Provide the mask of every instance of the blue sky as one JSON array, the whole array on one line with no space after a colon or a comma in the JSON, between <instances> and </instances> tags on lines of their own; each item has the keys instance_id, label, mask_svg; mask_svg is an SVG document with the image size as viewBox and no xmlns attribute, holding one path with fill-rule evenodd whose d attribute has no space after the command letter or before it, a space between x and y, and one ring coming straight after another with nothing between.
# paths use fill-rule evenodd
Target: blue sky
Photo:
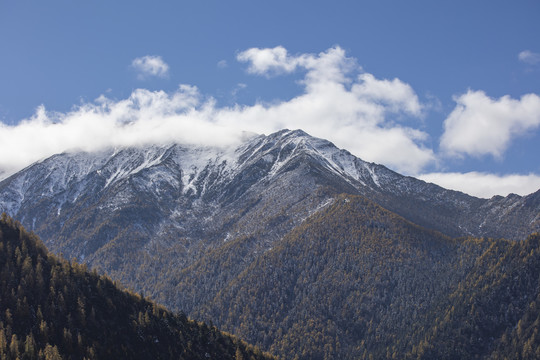
<instances>
[{"instance_id":1,"label":"blue sky","mask_svg":"<svg viewBox=\"0 0 540 360\"><path fill-rule=\"evenodd\" d=\"M365 160L382 163L398 171L483 197L512 192L524 194L540 189L540 3L536 1L332 1L108 1L51 1L0 1L0 171L6 176L36 160L62 151L175 140L185 142L226 144L237 140L239 130L267 133L283 128L302 128L315 136L327 138Z\"/></svg>"}]
</instances>

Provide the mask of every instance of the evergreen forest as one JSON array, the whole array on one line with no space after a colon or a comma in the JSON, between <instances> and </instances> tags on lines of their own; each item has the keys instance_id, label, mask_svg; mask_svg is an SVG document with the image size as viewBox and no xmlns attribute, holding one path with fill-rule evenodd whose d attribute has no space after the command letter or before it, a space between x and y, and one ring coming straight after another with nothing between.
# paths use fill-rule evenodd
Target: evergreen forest
<instances>
[{"instance_id":1,"label":"evergreen forest","mask_svg":"<svg viewBox=\"0 0 540 360\"><path fill-rule=\"evenodd\" d=\"M107 277L88 270L85 265L67 261L50 254L40 240L33 234L28 232L17 222L3 214L0 220L0 360L47 359L247 359L260 360L273 358L233 336L219 331L216 327L187 319L183 313L173 313L135 293L121 289L119 285Z\"/></svg>"},{"instance_id":2,"label":"evergreen forest","mask_svg":"<svg viewBox=\"0 0 540 360\"><path fill-rule=\"evenodd\" d=\"M469 238L454 239L416 225L360 196L342 195L330 206L308 219L201 305L192 310L194 318L211 319L219 326L285 359L540 359L540 234L533 234L523 241ZM200 270L190 269L195 278L178 278L178 291L197 291L193 284L204 283L204 279L238 261L231 253L221 255L222 262L207 259L199 264Z\"/></svg>"}]
</instances>

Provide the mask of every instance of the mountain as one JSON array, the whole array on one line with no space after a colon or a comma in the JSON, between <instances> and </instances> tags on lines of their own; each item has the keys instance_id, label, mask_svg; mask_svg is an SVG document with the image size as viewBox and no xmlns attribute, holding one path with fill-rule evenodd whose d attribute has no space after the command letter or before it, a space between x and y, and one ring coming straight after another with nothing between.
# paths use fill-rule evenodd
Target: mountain
<instances>
[{"instance_id":1,"label":"mountain","mask_svg":"<svg viewBox=\"0 0 540 360\"><path fill-rule=\"evenodd\" d=\"M189 243L185 248L198 247L201 239L222 241L261 232L265 234L264 247L281 237L310 214L331 201L334 193L361 194L390 210L420 225L440 231L450 236L483 236L523 239L529 234L540 229L540 191L525 197L514 195L481 199L398 174L380 165L365 162L325 140L314 138L299 130L293 131L284 130L271 135L252 137L236 148L220 148L174 145L108 150L97 153L68 153L56 155L23 170L0 183L0 210L18 219L26 226L39 234L53 251L93 263L105 246L115 248L117 243L135 249L152 246L169 246L172 239L184 239ZM127 234L134 239L126 242L123 234Z\"/></svg>"},{"instance_id":2,"label":"mountain","mask_svg":"<svg viewBox=\"0 0 540 360\"><path fill-rule=\"evenodd\" d=\"M271 357L229 335L220 332L214 327L188 320L183 314L174 314L136 294L119 289L110 279L87 271L85 266L59 259L47 252L46 248L36 236L27 232L16 222L4 215L0 221L0 329L0 359L160 359L240 359L270 359Z\"/></svg>"},{"instance_id":3,"label":"mountain","mask_svg":"<svg viewBox=\"0 0 540 360\"><path fill-rule=\"evenodd\" d=\"M240 146L223 148L179 145L110 149L95 153L65 153L43 160L0 182L0 208L37 233L52 251L76 259L169 307L217 324L283 356L300 355L331 358L331 354L383 354L378 342L382 332L390 339L400 339L409 325L417 324L426 330L437 319L425 320L410 316L420 311L409 306L419 301L429 315L450 294L441 284L457 287L490 242L465 241L458 246L454 237L488 237L527 241L527 236L540 229L540 191L524 197L513 195L481 199L398 174L383 166L365 162L325 140L315 138L299 130L284 130L273 134L248 137ZM309 256L313 249L296 246L298 266L285 273L275 272L283 266L280 259L291 255L297 233L318 225L313 220L342 205L346 199L377 210L369 216L385 212L382 230L377 227L379 219L353 226L341 223L341 217L333 218L334 227L327 228L341 235L370 233L371 258L348 257L348 251L364 252L363 235L350 238L347 247ZM393 292L396 280L387 279L392 274L402 274L399 262L387 264L380 256L402 252L410 268L419 277ZM361 276L358 272L337 272L341 258L353 266L371 266L380 270L366 272L367 280L360 288L338 281L344 276ZM334 299L343 309L339 316L315 306L332 317L321 317L311 309L317 296L323 298L339 292L346 300ZM318 278L308 277L300 293L294 292L303 267L304 262L320 268L336 283L317 283ZM364 311L353 307L355 294L364 287L381 292ZM390 302L403 317L369 317L365 314L383 313L389 297L409 297L408 304ZM406 339L397 354L419 354L420 335ZM310 345L302 345L298 335L312 328L322 330ZM278 290L277 300L262 287L269 276ZM326 242L321 238L317 245L329 251L339 240ZM427 281L430 295L409 290L422 288L421 281ZM423 244L420 250L410 247L417 240ZM292 284L284 294L280 289L283 283ZM399 331L389 329L394 322L400 323ZM346 334L348 326L357 329L355 334ZM432 241L436 250L425 250ZM456 268L454 261L463 263L463 268ZM323 267L328 263L335 264L329 270ZM472 254L458 256L465 249Z\"/></svg>"},{"instance_id":4,"label":"mountain","mask_svg":"<svg viewBox=\"0 0 540 360\"><path fill-rule=\"evenodd\" d=\"M314 359L361 359L376 358L463 359L512 357L523 352L522 359L536 359L540 353L540 339L537 335L540 325L540 238L538 234L521 241L482 239L451 239L437 232L420 227L360 196L340 195L333 204L309 218L251 264L195 313L197 317L209 317L228 330L285 358ZM203 275L210 272L206 263L204 268L189 273ZM179 289L189 289L180 279ZM215 271L222 265L216 263ZM191 281L191 287L199 281Z\"/></svg>"}]
</instances>

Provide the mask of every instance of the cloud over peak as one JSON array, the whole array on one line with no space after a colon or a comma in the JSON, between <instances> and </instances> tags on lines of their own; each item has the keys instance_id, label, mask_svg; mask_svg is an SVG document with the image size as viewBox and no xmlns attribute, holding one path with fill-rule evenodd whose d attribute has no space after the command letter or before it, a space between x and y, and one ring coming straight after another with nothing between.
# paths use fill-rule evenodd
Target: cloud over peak
<instances>
[{"instance_id":1,"label":"cloud over peak","mask_svg":"<svg viewBox=\"0 0 540 360\"><path fill-rule=\"evenodd\" d=\"M242 108L240 116L252 118L261 128L250 130L263 132L274 131L284 127L303 129L312 135L329 139L341 147L346 148L363 159L383 163L405 173L415 173L435 160L434 152L422 145L428 137L428 133L393 122L393 115L421 116L422 107L417 96L411 87L398 79L389 80L377 79L374 75L363 72L355 59L347 57L344 50L339 47L334 47L318 54L303 54L291 56L282 46L270 49L251 48L239 54L237 59L248 63L248 72L266 76L302 70L306 72L302 83L305 87L304 93L288 101L268 106L261 104Z\"/></svg>"},{"instance_id":2,"label":"cloud over peak","mask_svg":"<svg viewBox=\"0 0 540 360\"><path fill-rule=\"evenodd\" d=\"M11 156L0 157L0 176L6 176L36 161L60 152L76 150L93 151L109 147L172 143L212 145L237 145L245 132L267 134L286 128L303 130L314 136L327 139L364 160L383 164L399 172L410 175L419 174L436 165L440 154L459 157L489 155L501 157L514 139L540 126L540 97L534 94L523 95L519 100L506 96L494 100L481 91L470 91L455 98L456 106L444 122L444 132L440 140L441 153L437 155L430 146L430 135L419 127L419 118L424 118L429 107L422 103L412 87L399 79L381 79L367 72L340 47L333 47L317 54L289 54L285 48L280 46L273 48L251 48L237 54L237 60L247 64L246 72L261 76L274 76L299 72L303 78L298 82L304 87L298 94L288 100L269 103L259 102L252 105L237 104L220 107L215 99L200 93L195 86L181 85L173 92L136 89L126 99L114 100L104 95L92 102L85 103L65 113L50 112L40 105L32 117L12 126L0 124L0 152ZM132 65L143 79L149 76L165 77L168 73L168 67L159 56L145 56L134 60ZM437 173L435 179L440 183L450 178L467 186L473 176L464 177L453 173L446 175ZM247 86L240 82L232 93ZM530 175L527 181L537 181L536 175Z\"/></svg>"},{"instance_id":3,"label":"cloud over peak","mask_svg":"<svg viewBox=\"0 0 540 360\"><path fill-rule=\"evenodd\" d=\"M459 173L451 172L449 173L431 173L418 176L418 178L428 182L435 183L446 188L461 191L482 198L489 198L496 194L505 196L511 193L515 193L519 195L527 195L537 191L540 187L540 176L533 174L523 175L517 174L499 175L480 172Z\"/></svg>"},{"instance_id":4,"label":"cloud over peak","mask_svg":"<svg viewBox=\"0 0 540 360\"><path fill-rule=\"evenodd\" d=\"M378 79L372 74L362 73L355 60L347 57L344 50L338 47L316 54L289 55L283 47L272 49L249 49L239 54L237 58L248 63L248 71L261 75L300 70L305 72L303 80L304 91L290 100L269 104L263 103L218 107L214 99L200 94L196 87L183 84L172 93L137 89L126 99L112 100L103 95L93 102L84 104L67 113L50 113L40 106L34 116L15 126L0 126L0 150L20 154L12 159L0 159L0 169L15 170L54 153L75 149L90 151L109 146L132 146L141 144L171 142L214 144L229 144L237 142L243 131L266 134L285 128L300 128L315 136L328 139L366 160L383 163L405 173L416 173L436 159L432 150L423 145L428 137L427 133L395 121L395 115L418 116L423 108L412 88L398 79L389 80ZM144 57L134 61L135 66L157 75L164 73L166 68L159 57Z\"/></svg>"},{"instance_id":5,"label":"cloud over peak","mask_svg":"<svg viewBox=\"0 0 540 360\"><path fill-rule=\"evenodd\" d=\"M163 60L160 56L152 56L148 55L146 56L140 57L133 60L131 65L138 73L138 78L141 80L147 79L145 78L156 76L154 77L166 78L168 75L169 67Z\"/></svg>"}]
</instances>

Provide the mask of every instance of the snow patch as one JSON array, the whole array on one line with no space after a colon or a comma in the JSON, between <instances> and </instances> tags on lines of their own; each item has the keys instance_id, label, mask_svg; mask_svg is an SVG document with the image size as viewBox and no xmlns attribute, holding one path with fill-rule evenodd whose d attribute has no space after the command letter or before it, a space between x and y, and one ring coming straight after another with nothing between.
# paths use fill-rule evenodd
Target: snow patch
<instances>
[{"instance_id":1,"label":"snow patch","mask_svg":"<svg viewBox=\"0 0 540 360\"><path fill-rule=\"evenodd\" d=\"M379 187L381 187L380 182L379 184L379 179L377 175L373 169L366 164L365 168L367 169L374 183Z\"/></svg>"}]
</instances>

